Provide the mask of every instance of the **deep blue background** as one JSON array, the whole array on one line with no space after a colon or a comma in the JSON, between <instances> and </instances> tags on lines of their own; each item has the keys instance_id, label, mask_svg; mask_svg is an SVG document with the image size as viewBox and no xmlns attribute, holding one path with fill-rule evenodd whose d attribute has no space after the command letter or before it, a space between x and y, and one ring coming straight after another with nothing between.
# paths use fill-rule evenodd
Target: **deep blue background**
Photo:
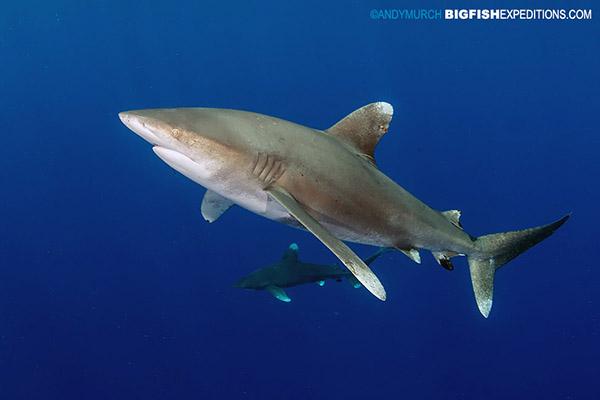
<instances>
[{"instance_id":1,"label":"deep blue background","mask_svg":"<svg viewBox=\"0 0 600 400\"><path fill-rule=\"evenodd\" d=\"M385 398L488 399L527 398L598 398L600 292L598 259L600 36L597 14L592 21L373 21L368 14L372 8L445 8L438 1L268 2L90 0L86 1L2 2L0 12L0 399L224 399ZM572 210L573 218L550 239L511 262L497 276L494 308L488 321L480 316L474 301L465 258L455 260L455 272L443 271L425 251L420 267L398 252L383 257L373 266L388 290L388 302L380 302L363 290L332 282L287 290L293 301L287 305L266 294L233 289L230 284L253 270L277 261L290 242L298 242L302 261L333 263L335 259L312 235L277 224L235 207L210 226L198 212L204 189L171 170L153 154L149 145L122 125L116 114L121 110L176 106L228 107L259 112L324 129L363 104L382 100L395 105L394 121L375 154L381 169L426 203L440 210L460 208L464 227L473 236L546 224ZM592 8L592 1L554 2L543 7ZM374 249L352 245L362 257ZM516 3L508 0L494 6L512 8Z\"/></svg>"}]
</instances>

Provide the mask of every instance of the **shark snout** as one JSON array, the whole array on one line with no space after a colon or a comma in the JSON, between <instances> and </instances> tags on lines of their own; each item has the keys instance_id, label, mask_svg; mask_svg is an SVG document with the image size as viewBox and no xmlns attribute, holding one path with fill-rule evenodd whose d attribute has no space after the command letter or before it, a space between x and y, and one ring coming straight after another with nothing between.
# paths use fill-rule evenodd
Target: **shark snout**
<instances>
[{"instance_id":1,"label":"shark snout","mask_svg":"<svg viewBox=\"0 0 600 400\"><path fill-rule=\"evenodd\" d=\"M126 126L135 133L153 145L160 145L162 142L160 135L156 132L159 132L156 126L156 122L145 116L139 114L134 111L119 112L119 117Z\"/></svg>"}]
</instances>

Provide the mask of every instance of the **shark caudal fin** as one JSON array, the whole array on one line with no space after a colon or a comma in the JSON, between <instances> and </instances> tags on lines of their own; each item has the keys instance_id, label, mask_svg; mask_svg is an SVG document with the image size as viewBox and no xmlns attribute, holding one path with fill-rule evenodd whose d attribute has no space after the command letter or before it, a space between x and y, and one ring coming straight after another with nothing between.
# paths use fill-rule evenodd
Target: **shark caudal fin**
<instances>
[{"instance_id":1,"label":"shark caudal fin","mask_svg":"<svg viewBox=\"0 0 600 400\"><path fill-rule=\"evenodd\" d=\"M495 273L499 268L530 248L552 235L570 216L569 214L561 219L550 224L533 228L517 231L492 234L479 237L475 240L475 244L479 250L476 254L467 254L473 288L478 307L482 315L487 318L492 306Z\"/></svg>"}]
</instances>

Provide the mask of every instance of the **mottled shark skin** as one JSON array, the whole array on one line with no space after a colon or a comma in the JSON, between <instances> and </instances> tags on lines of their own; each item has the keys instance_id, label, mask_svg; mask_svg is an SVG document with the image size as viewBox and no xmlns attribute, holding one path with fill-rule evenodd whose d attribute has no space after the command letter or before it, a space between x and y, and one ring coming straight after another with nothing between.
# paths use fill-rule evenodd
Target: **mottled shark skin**
<instances>
[{"instance_id":1,"label":"mottled shark skin","mask_svg":"<svg viewBox=\"0 0 600 400\"><path fill-rule=\"evenodd\" d=\"M208 189L202 205L203 216L211 223L235 203L259 215L292 226L307 229L326 245L367 289L382 301L386 298L385 289L367 265L341 241L346 241L399 249L416 262L420 262L419 249L429 249L441 266L452 270L451 256L467 255L476 300L481 313L487 318L492 305L493 285L496 270L522 252L548 237L566 221L568 215L551 224L525 230L488 235L476 238L463 231L458 219L461 213L456 210L440 212L429 207L393 181L377 168L374 158L375 147L389 127L393 112L392 105L381 102L370 104L355 111L324 132L277 118L255 113L228 109L190 108L153 109L123 112L118 114L125 125L154 146L153 151L171 167Z\"/></svg>"},{"instance_id":2,"label":"mottled shark skin","mask_svg":"<svg viewBox=\"0 0 600 400\"><path fill-rule=\"evenodd\" d=\"M274 264L260 269L245 277L233 284L233 287L237 288L257 290L267 290L276 298L287 303L291 300L284 291L285 288L311 283L318 283L321 287L327 279L340 280L345 277L356 288L361 286L354 276L347 270L342 268L337 265L326 265L307 263L301 262L298 258L298 245L294 243L289 246L280 261ZM388 248L381 248L375 253L362 261L369 265L382 254L393 250Z\"/></svg>"}]
</instances>

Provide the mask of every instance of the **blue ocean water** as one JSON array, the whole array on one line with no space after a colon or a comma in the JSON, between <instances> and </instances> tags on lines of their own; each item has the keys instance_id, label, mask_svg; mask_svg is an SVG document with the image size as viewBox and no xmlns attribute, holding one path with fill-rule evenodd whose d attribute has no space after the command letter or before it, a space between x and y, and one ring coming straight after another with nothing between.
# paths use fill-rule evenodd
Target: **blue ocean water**
<instances>
[{"instance_id":1,"label":"blue ocean water","mask_svg":"<svg viewBox=\"0 0 600 400\"><path fill-rule=\"evenodd\" d=\"M314 2L130 1L75 1L3 2L0 6L0 106L2 118L0 178L0 399L329 399L333 398L488 399L526 398L589 399L599 397L600 273L597 266L600 127L600 32L597 15L586 21L379 20L370 18L371 9L446 9L445 2L388 1ZM291 242L298 243L302 261L331 264L336 258L310 234L263 219L240 208L231 209L212 225L203 221L199 209L204 190L159 161L148 144L121 124L117 112L131 109L186 106L221 107L256 111L324 130L360 106L386 100L396 108L392 125L375 152L380 169L430 206L440 210L461 208L463 227L474 236L542 225L573 211L573 217L555 235L503 267L497 274L494 305L489 320L481 317L474 301L466 259L455 259L455 272L443 271L425 251L419 266L398 252L383 256L372 265L388 291L388 301L380 302L363 289L355 290L345 282L303 286L286 290L293 301L286 305L266 293L232 289L232 283L252 271L277 261ZM543 7L596 10L592 1L554 2ZM506 1L489 8L539 8L540 3ZM374 248L352 244L359 256L368 256ZM482 7L469 0L459 7Z\"/></svg>"}]
</instances>

